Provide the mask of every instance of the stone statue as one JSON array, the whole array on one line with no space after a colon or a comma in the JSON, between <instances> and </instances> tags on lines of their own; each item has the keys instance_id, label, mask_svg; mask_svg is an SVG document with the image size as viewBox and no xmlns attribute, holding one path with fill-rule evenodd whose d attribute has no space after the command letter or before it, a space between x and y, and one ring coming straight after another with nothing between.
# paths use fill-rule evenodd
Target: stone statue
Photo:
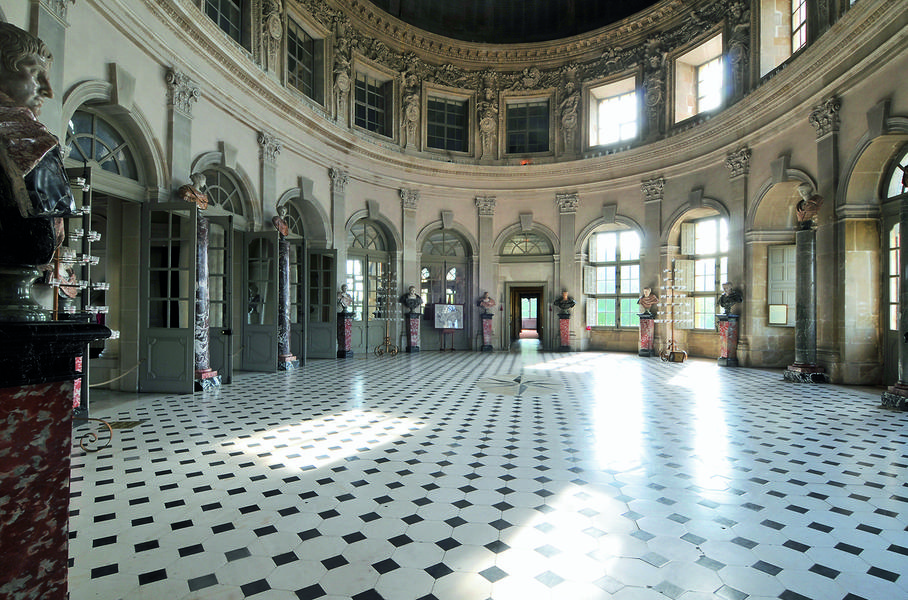
<instances>
[{"instance_id":1,"label":"stone statue","mask_svg":"<svg viewBox=\"0 0 908 600\"><path fill-rule=\"evenodd\" d=\"M572 153L575 149L575 134L579 125L579 113L580 93L576 88L574 81L568 81L565 86L564 93L564 98L560 104L561 128L563 136L565 153Z\"/></svg>"},{"instance_id":2,"label":"stone statue","mask_svg":"<svg viewBox=\"0 0 908 600\"><path fill-rule=\"evenodd\" d=\"M493 314L492 310L496 305L496 301L490 296L489 292L486 291L481 298L477 301L477 305L481 308L481 314Z\"/></svg>"},{"instance_id":3,"label":"stone statue","mask_svg":"<svg viewBox=\"0 0 908 600\"><path fill-rule=\"evenodd\" d=\"M559 310L562 313L569 313L570 311L576 304L573 298L569 296L567 291L563 290L560 298L556 299L553 303Z\"/></svg>"},{"instance_id":4,"label":"stone statue","mask_svg":"<svg viewBox=\"0 0 908 600\"><path fill-rule=\"evenodd\" d=\"M732 288L732 284L729 282L722 283L723 292L719 297L717 301L717 306L720 306L724 311L724 315L730 315L733 307L739 304L743 301L743 297L740 291Z\"/></svg>"},{"instance_id":5,"label":"stone statue","mask_svg":"<svg viewBox=\"0 0 908 600\"><path fill-rule=\"evenodd\" d=\"M64 229L61 217L75 212L75 203L64 167L59 140L36 119L46 98L53 98L53 93L48 78L48 71L52 63L52 55L42 41L10 23L0 23L0 145L0 256L0 264L20 266L44 265L50 262L56 249L63 241Z\"/></svg>"},{"instance_id":6,"label":"stone statue","mask_svg":"<svg viewBox=\"0 0 908 600\"><path fill-rule=\"evenodd\" d=\"M401 131L402 135L401 145L406 148L411 147L415 148L417 144L417 133L420 115L419 96L419 82L417 77L411 73L403 76L404 82L404 89L402 107Z\"/></svg>"},{"instance_id":7,"label":"stone statue","mask_svg":"<svg viewBox=\"0 0 908 600\"><path fill-rule=\"evenodd\" d=\"M638 304L642 310L641 314L652 315L654 314L653 307L657 304L659 299L658 296L653 293L651 288L645 287L643 290L643 294L638 300Z\"/></svg>"},{"instance_id":8,"label":"stone statue","mask_svg":"<svg viewBox=\"0 0 908 600\"><path fill-rule=\"evenodd\" d=\"M347 290L347 285L343 283L337 295L337 312L346 314L352 312L351 309L353 302L353 297Z\"/></svg>"},{"instance_id":9,"label":"stone statue","mask_svg":"<svg viewBox=\"0 0 908 600\"><path fill-rule=\"evenodd\" d=\"M184 185L178 188L177 195L182 200L196 204L201 211L208 207L208 198L204 191L206 184L207 177L202 173L197 172L190 175L191 184Z\"/></svg>"},{"instance_id":10,"label":"stone statue","mask_svg":"<svg viewBox=\"0 0 908 600\"><path fill-rule=\"evenodd\" d=\"M798 194L802 197L796 206L799 229L806 230L812 229L815 224L818 213L823 203L823 197L814 193L811 184L807 183L802 183L797 187Z\"/></svg>"},{"instance_id":11,"label":"stone statue","mask_svg":"<svg viewBox=\"0 0 908 600\"><path fill-rule=\"evenodd\" d=\"M495 159L495 144L497 139L498 117L499 111L497 99L495 97L495 90L490 86L486 86L483 91L483 96L477 104L477 108L479 115L479 121L481 150L480 159Z\"/></svg>"},{"instance_id":12,"label":"stone statue","mask_svg":"<svg viewBox=\"0 0 908 600\"><path fill-rule=\"evenodd\" d=\"M409 286L407 293L401 296L400 303L408 308L411 315L419 312L419 308L423 303L421 296L417 294L415 286Z\"/></svg>"}]
</instances>

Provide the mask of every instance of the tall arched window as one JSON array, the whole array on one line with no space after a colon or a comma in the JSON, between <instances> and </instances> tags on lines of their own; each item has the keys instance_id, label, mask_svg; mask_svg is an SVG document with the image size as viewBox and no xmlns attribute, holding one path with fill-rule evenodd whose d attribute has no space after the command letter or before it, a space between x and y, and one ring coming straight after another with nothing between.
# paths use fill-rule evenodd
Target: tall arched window
<instances>
[{"instance_id":1,"label":"tall arched window","mask_svg":"<svg viewBox=\"0 0 908 600\"><path fill-rule=\"evenodd\" d=\"M639 234L632 230L607 230L595 233L590 237L588 250L589 264L584 273L584 284L585 292L588 296L587 311L587 326L607 328L636 327L639 323L637 302L640 292L640 249L641 243Z\"/></svg>"},{"instance_id":2,"label":"tall arched window","mask_svg":"<svg viewBox=\"0 0 908 600\"><path fill-rule=\"evenodd\" d=\"M112 124L100 115L89 110L83 109L75 112L69 123L66 142L69 149L69 159L97 167L109 172L135 181L139 180L138 168L128 141Z\"/></svg>"},{"instance_id":3,"label":"tall arched window","mask_svg":"<svg viewBox=\"0 0 908 600\"><path fill-rule=\"evenodd\" d=\"M245 204L241 188L234 175L226 170L215 167L209 167L202 172L206 177L207 193L210 205L217 207L235 215L246 217Z\"/></svg>"},{"instance_id":4,"label":"tall arched window","mask_svg":"<svg viewBox=\"0 0 908 600\"><path fill-rule=\"evenodd\" d=\"M348 248L346 268L346 280L348 291L353 297L352 311L354 320L368 320L387 317L390 306L391 294L395 284L389 281L391 273L389 246L385 233L378 224L364 219L354 224L349 232L347 243Z\"/></svg>"},{"instance_id":5,"label":"tall arched window","mask_svg":"<svg viewBox=\"0 0 908 600\"><path fill-rule=\"evenodd\" d=\"M423 300L428 303L465 304L468 293L467 284L469 282L467 246L459 235L445 229L441 229L429 235L422 246L420 287Z\"/></svg>"},{"instance_id":6,"label":"tall arched window","mask_svg":"<svg viewBox=\"0 0 908 600\"><path fill-rule=\"evenodd\" d=\"M716 300L721 291L721 285L728 279L728 223L726 218L715 216L682 223L681 253L690 259L676 261L676 267L675 284L683 286L692 302L693 329L715 330Z\"/></svg>"}]
</instances>

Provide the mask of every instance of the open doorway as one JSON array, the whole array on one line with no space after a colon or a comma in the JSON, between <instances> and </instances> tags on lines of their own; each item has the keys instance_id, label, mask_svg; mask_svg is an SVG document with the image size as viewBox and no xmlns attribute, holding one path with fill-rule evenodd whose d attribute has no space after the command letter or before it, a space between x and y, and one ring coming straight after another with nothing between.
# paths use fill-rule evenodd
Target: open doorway
<instances>
[{"instance_id":1,"label":"open doorway","mask_svg":"<svg viewBox=\"0 0 908 600\"><path fill-rule=\"evenodd\" d=\"M542 340L544 331L543 286L529 286L525 287L511 287L509 291L509 329L511 342L521 339L529 339Z\"/></svg>"}]
</instances>

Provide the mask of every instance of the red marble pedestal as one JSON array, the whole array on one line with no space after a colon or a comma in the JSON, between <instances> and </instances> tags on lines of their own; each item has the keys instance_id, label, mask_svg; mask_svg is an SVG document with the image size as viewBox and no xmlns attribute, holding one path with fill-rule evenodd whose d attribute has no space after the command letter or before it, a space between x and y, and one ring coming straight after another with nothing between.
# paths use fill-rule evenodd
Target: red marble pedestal
<instances>
[{"instance_id":1,"label":"red marble pedestal","mask_svg":"<svg viewBox=\"0 0 908 600\"><path fill-rule=\"evenodd\" d=\"M353 317L352 313L338 313L337 320L337 335L338 345L337 358L343 358L353 356L352 345L352 325Z\"/></svg>"},{"instance_id":2,"label":"red marble pedestal","mask_svg":"<svg viewBox=\"0 0 908 600\"><path fill-rule=\"evenodd\" d=\"M720 336L720 356L718 359L718 366L738 367L738 361L736 353L738 338L738 325L739 317L736 315L718 315L717 318Z\"/></svg>"},{"instance_id":3,"label":"red marble pedestal","mask_svg":"<svg viewBox=\"0 0 908 600\"><path fill-rule=\"evenodd\" d=\"M570 313L559 313L560 351L570 351Z\"/></svg>"},{"instance_id":4,"label":"red marble pedestal","mask_svg":"<svg viewBox=\"0 0 908 600\"><path fill-rule=\"evenodd\" d=\"M408 313L408 346L406 350L409 353L415 353L420 351L420 313Z\"/></svg>"},{"instance_id":5,"label":"red marble pedestal","mask_svg":"<svg viewBox=\"0 0 908 600\"><path fill-rule=\"evenodd\" d=\"M639 333L638 356L649 357L654 356L654 316L647 313L639 315Z\"/></svg>"},{"instance_id":6,"label":"red marble pedestal","mask_svg":"<svg viewBox=\"0 0 908 600\"><path fill-rule=\"evenodd\" d=\"M481 314L482 324L482 328L483 344L480 351L493 351L492 342L493 331L492 328L492 320L493 314Z\"/></svg>"}]
</instances>

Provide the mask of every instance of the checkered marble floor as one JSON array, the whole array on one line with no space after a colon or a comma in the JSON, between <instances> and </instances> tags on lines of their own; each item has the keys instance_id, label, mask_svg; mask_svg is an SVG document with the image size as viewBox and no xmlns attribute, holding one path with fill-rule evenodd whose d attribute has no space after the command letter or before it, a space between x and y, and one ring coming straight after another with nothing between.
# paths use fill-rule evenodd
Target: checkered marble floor
<instances>
[{"instance_id":1,"label":"checkered marble floor","mask_svg":"<svg viewBox=\"0 0 908 600\"><path fill-rule=\"evenodd\" d=\"M240 374L232 385L190 396L95 394L91 416L134 423L116 431L110 448L89 454L74 445L70 533L70 600L154 599L555 600L742 600L897 600L908 598L908 416L879 408L879 391L783 382L781 372L721 368L704 359L671 364L622 353L427 353L311 362L298 371L275 374Z\"/></svg>"}]
</instances>

